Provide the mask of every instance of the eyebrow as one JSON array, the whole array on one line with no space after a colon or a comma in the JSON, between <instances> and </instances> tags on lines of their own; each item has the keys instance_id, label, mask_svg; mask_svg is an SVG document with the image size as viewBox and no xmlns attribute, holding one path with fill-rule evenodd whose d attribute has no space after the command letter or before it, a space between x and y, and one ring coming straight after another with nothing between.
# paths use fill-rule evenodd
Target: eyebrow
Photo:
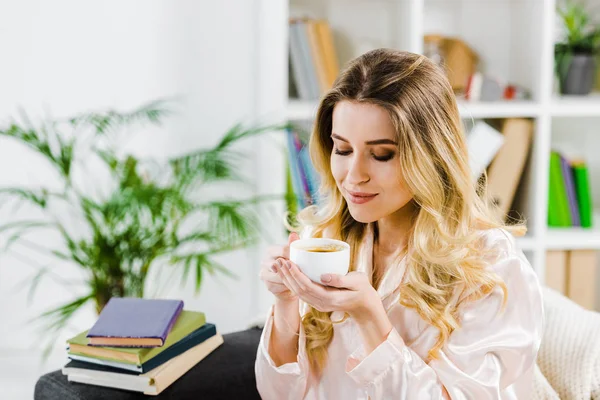
<instances>
[{"instance_id":1,"label":"eyebrow","mask_svg":"<svg viewBox=\"0 0 600 400\"><path fill-rule=\"evenodd\" d=\"M397 145L397 142L394 141L390 139L377 139L379 140L374 140L365 142L365 144L370 145L379 145L384 144ZM346 139L334 133L331 136L331 137L344 142L348 143L350 142Z\"/></svg>"}]
</instances>

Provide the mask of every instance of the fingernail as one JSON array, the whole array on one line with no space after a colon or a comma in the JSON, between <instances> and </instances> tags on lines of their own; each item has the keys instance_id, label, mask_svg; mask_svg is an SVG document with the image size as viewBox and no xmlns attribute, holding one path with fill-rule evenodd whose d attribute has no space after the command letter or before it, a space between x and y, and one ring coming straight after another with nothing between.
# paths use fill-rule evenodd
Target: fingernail
<instances>
[{"instance_id":1,"label":"fingernail","mask_svg":"<svg viewBox=\"0 0 600 400\"><path fill-rule=\"evenodd\" d=\"M321 276L321 281L325 283L327 283L331 281L331 279L332 279L330 274L325 274Z\"/></svg>"},{"instance_id":2,"label":"fingernail","mask_svg":"<svg viewBox=\"0 0 600 400\"><path fill-rule=\"evenodd\" d=\"M278 272L278 268L276 263L274 263L271 268L271 271L276 273Z\"/></svg>"},{"instance_id":3,"label":"fingernail","mask_svg":"<svg viewBox=\"0 0 600 400\"><path fill-rule=\"evenodd\" d=\"M290 262L288 260L287 262L286 260L285 265L288 270L291 270L292 266Z\"/></svg>"}]
</instances>

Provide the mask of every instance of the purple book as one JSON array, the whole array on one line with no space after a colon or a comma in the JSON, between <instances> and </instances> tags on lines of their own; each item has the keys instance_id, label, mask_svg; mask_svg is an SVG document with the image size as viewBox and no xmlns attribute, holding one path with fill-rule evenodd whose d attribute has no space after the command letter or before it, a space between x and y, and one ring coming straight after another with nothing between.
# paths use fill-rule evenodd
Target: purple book
<instances>
[{"instance_id":1,"label":"purple book","mask_svg":"<svg viewBox=\"0 0 600 400\"><path fill-rule=\"evenodd\" d=\"M112 297L101 312L97 321L89 331L87 335L90 346L131 347L159 347L164 345L166 338L182 310L184 303L180 300L143 299L135 298L118 298Z\"/></svg>"},{"instance_id":2,"label":"purple book","mask_svg":"<svg viewBox=\"0 0 600 400\"><path fill-rule=\"evenodd\" d=\"M561 170L566 189L570 213L571 213L572 226L581 226L579 211L576 194L576 192L573 175L571 167L566 159L560 154Z\"/></svg>"}]
</instances>

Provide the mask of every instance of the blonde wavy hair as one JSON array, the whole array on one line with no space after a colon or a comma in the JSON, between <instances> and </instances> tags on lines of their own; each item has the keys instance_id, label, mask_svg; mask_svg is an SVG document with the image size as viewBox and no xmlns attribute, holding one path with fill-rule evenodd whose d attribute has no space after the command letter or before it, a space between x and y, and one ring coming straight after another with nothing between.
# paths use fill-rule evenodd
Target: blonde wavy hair
<instances>
[{"instance_id":1,"label":"blonde wavy hair","mask_svg":"<svg viewBox=\"0 0 600 400\"><path fill-rule=\"evenodd\" d=\"M508 226L499 217L486 191L485 180L473 183L469 166L466 142L454 94L443 71L426 57L411 53L379 48L367 53L350 62L320 102L309 146L312 161L321 179L319 207L313 206L302 210L298 215L297 230L310 225L313 237L327 236L348 242L353 250L351 265L352 271L360 243L365 233L366 225L353 219L331 173L330 162L333 145L331 137L333 109L342 100L376 105L386 110L396 130L401 173L414 196L413 200L417 209L408 242L406 277L401 287L400 304L413 309L427 322L440 330L438 340L429 352L429 358L437 358L440 350L451 334L459 325L457 309L464 302L483 298L498 285L502 288L506 302L506 287L502 280L488 268L490 251L477 244L482 229L503 228L517 236L525 234L526 229L521 220ZM313 371L320 374L327 363L327 349L333 337L334 330L330 312L321 312L311 307L301 320L306 336L306 351ZM465 296L452 300L457 291Z\"/></svg>"}]
</instances>

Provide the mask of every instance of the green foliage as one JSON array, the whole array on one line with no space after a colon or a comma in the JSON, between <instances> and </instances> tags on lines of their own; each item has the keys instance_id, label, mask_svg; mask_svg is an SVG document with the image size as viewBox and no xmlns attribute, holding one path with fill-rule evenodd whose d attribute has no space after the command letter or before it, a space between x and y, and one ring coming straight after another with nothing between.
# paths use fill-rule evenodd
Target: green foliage
<instances>
[{"instance_id":1,"label":"green foliage","mask_svg":"<svg viewBox=\"0 0 600 400\"><path fill-rule=\"evenodd\" d=\"M283 128L272 126L246 128L238 124L231 128L214 147L195 151L169 160L155 177L147 173L147 166L157 162L117 153L114 139L127 127L159 123L169 114L163 102L157 101L129 113L112 111L85 114L63 121L51 121L36 129L24 115L25 124L12 123L5 129L0 129L0 137L16 140L44 158L61 178L61 190L55 191L46 188L0 187L0 206L27 203L42 211L43 218L10 222L0 226L0 234L7 237L5 251L12 251L17 243L52 257L56 263L70 263L84 270L85 292L65 304L49 310L42 315L47 330L58 332L83 305L93 302L99 312L112 296L128 296L143 297L146 278L153 268L173 267L180 269L182 282L192 280L197 291L201 288L203 275L220 273L233 278L236 274L214 260L215 256L250 245L258 239L259 227L255 205L270 198L207 200L202 191L211 184L227 182L246 182L239 172L242 155L233 148L238 142L263 133ZM100 158L111 176L112 188L107 195L100 198L85 193L73 183L72 170L78 162L86 163L92 155ZM62 245L51 249L39 246L27 239L28 234L41 229L54 231L62 240ZM78 219L81 229L69 230L56 210L58 206L68 207L70 216ZM34 293L41 279L52 274L52 265L38 266L38 272L30 282L30 296Z\"/></svg>"},{"instance_id":2,"label":"green foliage","mask_svg":"<svg viewBox=\"0 0 600 400\"><path fill-rule=\"evenodd\" d=\"M557 10L566 31L566 40L562 43L557 44L556 49L556 53L563 53L567 52L578 53L595 54L598 50L600 46L600 27L592 23L590 19L590 15L584 4L571 0L564 0L562 7L560 5Z\"/></svg>"}]
</instances>

